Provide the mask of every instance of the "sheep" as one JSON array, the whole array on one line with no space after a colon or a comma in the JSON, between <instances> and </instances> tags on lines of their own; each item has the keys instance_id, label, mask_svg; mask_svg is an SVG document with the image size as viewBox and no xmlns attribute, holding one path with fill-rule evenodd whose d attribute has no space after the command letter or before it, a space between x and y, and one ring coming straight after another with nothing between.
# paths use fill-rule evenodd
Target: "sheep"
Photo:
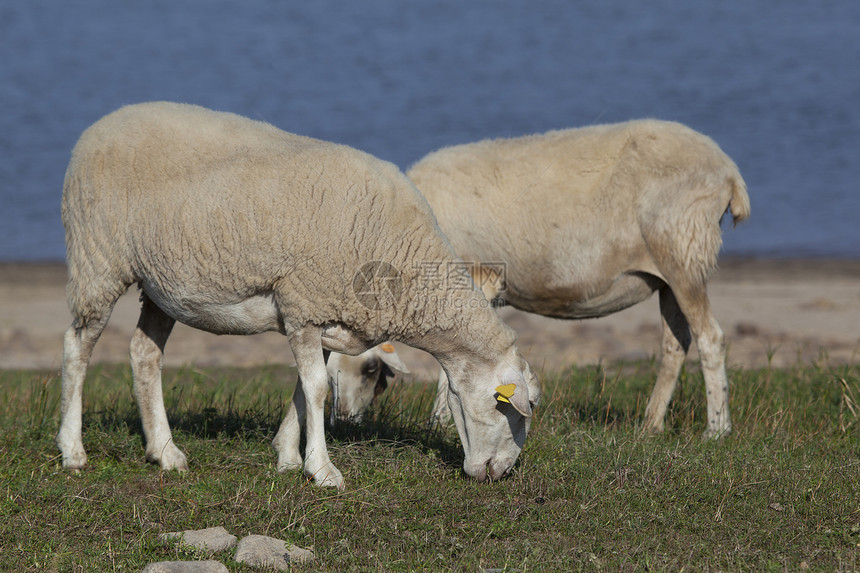
<instances>
[{"instance_id":1,"label":"sheep","mask_svg":"<svg viewBox=\"0 0 860 573\"><path fill-rule=\"evenodd\" d=\"M504 263L504 284L477 278L489 300L497 297L518 309L556 318L583 319L605 316L641 302L658 290L663 329L661 362L656 382L645 412L645 430L663 432L665 415L693 334L701 357L707 395L707 436L720 437L731 431L724 335L712 313L706 289L722 243L720 225L723 214L729 210L736 224L750 216L750 204L745 184L734 162L709 138L678 123L650 120L555 131L521 138L490 140L444 148L418 161L406 174L425 196L456 252L478 272L486 262ZM442 371L433 415L444 420L447 381Z\"/></svg>"},{"instance_id":2,"label":"sheep","mask_svg":"<svg viewBox=\"0 0 860 573\"><path fill-rule=\"evenodd\" d=\"M338 353L331 353L327 361L328 380L334 397L330 415L332 422L336 419L358 423L362 421L364 414L376 397L388 388L388 378L394 377L396 373L409 374L408 368L403 362L392 343L383 343L356 356L350 356Z\"/></svg>"},{"instance_id":3,"label":"sheep","mask_svg":"<svg viewBox=\"0 0 860 573\"><path fill-rule=\"evenodd\" d=\"M538 380L517 350L513 332L498 319L477 287L431 291L420 281L420 261L458 262L457 256L440 231L427 202L396 166L349 147L290 134L263 122L187 104L152 102L123 107L89 126L75 145L65 178L62 203L68 266L67 297L73 320L64 337L60 428L56 438L66 468L81 469L87 462L81 431L83 384L89 358L117 299L134 283L140 288L141 314L129 346L135 395L141 414L148 460L166 469L187 469L186 455L173 443L162 398L161 373L165 344L175 321L212 333L245 335L273 330L285 335L294 355L300 380L274 441L278 470L301 469L318 485L345 488L343 476L330 460L324 438L324 405L328 389L324 350L356 355L384 341L393 339L426 351L438 360L450 378L450 404L464 450L464 472L479 481L500 479L510 472L523 446L540 393ZM495 387L516 389L508 405ZM303 424L306 437L304 460L298 449Z\"/></svg>"}]
</instances>

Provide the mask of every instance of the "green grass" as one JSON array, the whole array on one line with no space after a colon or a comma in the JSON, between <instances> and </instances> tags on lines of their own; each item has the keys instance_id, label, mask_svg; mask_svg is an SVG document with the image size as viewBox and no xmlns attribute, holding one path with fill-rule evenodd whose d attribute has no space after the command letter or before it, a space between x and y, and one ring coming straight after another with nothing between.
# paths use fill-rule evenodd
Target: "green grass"
<instances>
[{"instance_id":1,"label":"green grass","mask_svg":"<svg viewBox=\"0 0 860 573\"><path fill-rule=\"evenodd\" d=\"M860 571L860 366L831 367L824 361L787 370L764 369L731 371L734 433L720 442L703 441L705 403L701 373L684 371L662 436L639 435L638 426L656 373L654 361L577 369L544 376L544 398L520 461L510 479L482 485L463 477L457 432L426 429L435 384L394 385L363 425L340 425L329 429L330 454L348 482L344 493L316 488L297 473L278 474L271 444L296 379L292 368L173 370L165 373L165 394L176 443L189 455L190 473L164 472L145 462L142 434L127 367L92 368L85 391L84 441L91 465L79 474L63 471L53 438L57 428L60 381L56 373L0 371L0 571L138 571L151 561L195 558L195 552L158 543L158 533L221 525L238 537L253 534L270 535L315 551L317 562L298 570L327 571L369 570L648 571ZM214 555L234 571L247 571L227 552Z\"/></svg>"}]
</instances>

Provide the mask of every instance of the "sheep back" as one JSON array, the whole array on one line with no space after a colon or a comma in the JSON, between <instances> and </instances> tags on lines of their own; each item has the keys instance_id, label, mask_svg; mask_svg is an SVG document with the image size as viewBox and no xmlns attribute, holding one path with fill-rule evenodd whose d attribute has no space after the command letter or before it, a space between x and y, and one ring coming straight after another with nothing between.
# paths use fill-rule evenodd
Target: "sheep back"
<instances>
[{"instance_id":1,"label":"sheep back","mask_svg":"<svg viewBox=\"0 0 860 573\"><path fill-rule=\"evenodd\" d=\"M672 249L674 259L682 261L688 271L704 280L715 266L721 242L719 219L729 204L736 221L749 216L749 201L744 183L734 162L709 138L677 123L653 120L642 120L623 123L553 131L544 134L508 139L489 140L446 148L430 153L406 173L431 203L443 231L465 261L506 261L511 285L522 285L523 296L543 290L541 285L582 285L584 299L590 290L599 291L594 269L600 269L599 276L610 276L632 266L656 274L649 249Z\"/></svg>"},{"instance_id":2,"label":"sheep back","mask_svg":"<svg viewBox=\"0 0 860 573\"><path fill-rule=\"evenodd\" d=\"M62 214L66 231L69 274L68 299L76 320L84 323L135 281L173 297L177 306L206 299L215 304L227 304L254 296L273 297L281 313L279 330L288 331L298 325L339 322L363 332L368 340L401 339L406 331L437 328L426 321L446 319L426 313L409 298L418 260L446 261L455 259L425 200L395 166L349 147L287 133L265 123L185 104L158 102L127 106L101 119L84 133L74 148L64 187ZM356 301L352 281L362 264L382 260L399 270L403 291L399 303L388 308L368 308Z\"/></svg>"}]
</instances>

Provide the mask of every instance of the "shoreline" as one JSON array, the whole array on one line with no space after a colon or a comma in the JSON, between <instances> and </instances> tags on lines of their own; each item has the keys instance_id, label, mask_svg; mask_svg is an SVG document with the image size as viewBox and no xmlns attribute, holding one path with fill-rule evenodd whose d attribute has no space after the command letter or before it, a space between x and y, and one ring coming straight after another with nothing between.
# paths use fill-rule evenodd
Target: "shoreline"
<instances>
[{"instance_id":1,"label":"shoreline","mask_svg":"<svg viewBox=\"0 0 860 573\"><path fill-rule=\"evenodd\" d=\"M727 256L722 259L708 289L714 313L725 334L728 346L728 365L746 367L783 366L826 360L833 364L860 363L860 258L768 258ZM577 321L552 319L518 311L510 307L498 309L503 320L516 331L521 352L540 371L559 371L568 366L645 359L659 354L661 325L656 295L647 301L605 318ZM71 322L65 299L66 268L64 262L37 261L29 262L0 262L0 369L60 369L62 359L62 337ZM293 363L285 338L275 332L249 336L216 336L178 324L166 348L165 365L246 366ZM136 324L139 309L136 288L131 288L118 302L108 325L95 350L92 363L128 361L128 341ZM398 351L417 379L435 380L438 365L429 355L397 343ZM694 344L688 360L697 361Z\"/></svg>"}]
</instances>

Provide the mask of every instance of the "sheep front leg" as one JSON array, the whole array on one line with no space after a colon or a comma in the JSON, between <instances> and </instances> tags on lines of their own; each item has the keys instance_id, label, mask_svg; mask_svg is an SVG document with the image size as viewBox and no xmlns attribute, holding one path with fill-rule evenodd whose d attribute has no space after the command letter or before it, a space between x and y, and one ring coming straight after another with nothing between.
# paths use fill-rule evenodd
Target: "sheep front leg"
<instances>
[{"instance_id":1,"label":"sheep front leg","mask_svg":"<svg viewBox=\"0 0 860 573\"><path fill-rule=\"evenodd\" d=\"M134 382L134 391L140 412L146 443L146 460L159 464L162 469L184 471L188 469L187 457L173 442L164 404L162 385L163 351L167 340L176 321L167 315L144 294L142 298L141 314L130 344L130 353Z\"/></svg>"},{"instance_id":2,"label":"sheep front leg","mask_svg":"<svg viewBox=\"0 0 860 573\"><path fill-rule=\"evenodd\" d=\"M321 341L321 333L319 328L307 327L290 336L290 343L297 364L305 406L306 447L304 461L304 473L313 478L317 485L344 489L344 481L341 473L330 460L325 441L325 421L324 410L328 389L328 379Z\"/></svg>"},{"instance_id":3,"label":"sheep front leg","mask_svg":"<svg viewBox=\"0 0 860 573\"><path fill-rule=\"evenodd\" d=\"M300 377L296 385L292 400L288 408L287 413L272 443L273 448L278 452L277 471L281 472L292 470L301 469L303 463L300 451L300 441L302 425L305 419L306 407L306 401L302 387L302 382Z\"/></svg>"},{"instance_id":4,"label":"sheep front leg","mask_svg":"<svg viewBox=\"0 0 860 573\"><path fill-rule=\"evenodd\" d=\"M440 368L437 384L437 391L433 406L430 422L431 427L438 425L442 426L451 422L452 418L450 410L448 406L448 379L444 369Z\"/></svg>"}]
</instances>

